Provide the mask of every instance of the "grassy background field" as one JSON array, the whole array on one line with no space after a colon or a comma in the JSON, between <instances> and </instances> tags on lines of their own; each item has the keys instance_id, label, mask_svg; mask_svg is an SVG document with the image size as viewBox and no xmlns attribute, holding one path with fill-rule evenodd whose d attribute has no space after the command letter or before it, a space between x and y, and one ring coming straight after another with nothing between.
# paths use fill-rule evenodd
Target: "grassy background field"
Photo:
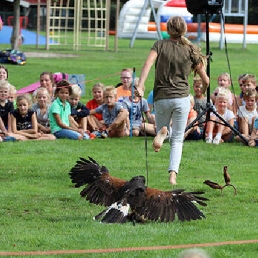
<instances>
[{"instance_id":1,"label":"grassy background field","mask_svg":"<svg viewBox=\"0 0 258 258\"><path fill-rule=\"evenodd\" d=\"M152 138L147 137L147 153L144 138L129 138L86 141L61 140L46 142L42 141L12 142L0 144L0 179L1 185L0 202L0 252L38 251L59 250L81 250L134 247L146 247L209 243L226 241L249 240L257 239L258 232L257 219L257 164L256 159L257 149L244 146L237 142L215 146L206 144L202 141L196 142L188 141L184 143L183 156L176 188L183 188L188 191L195 190L206 191L205 196L210 199L208 206L201 208L206 216L205 220L188 222L158 223L149 223L134 226L130 223L122 225L105 225L92 220L93 216L100 212L103 208L88 203L79 196L80 189L75 189L69 179L68 172L79 157L92 157L108 168L112 175L125 179L138 175L148 176L148 186L166 190L172 189L168 179L167 169L169 154L169 144L165 143L160 153L154 153L151 148ZM107 85L115 85L119 80L119 71L125 67L135 67L137 76L154 41L137 39L133 48L129 48L129 40L119 40L119 52L104 51L100 49L75 52L65 49L48 52L59 54L74 54L78 57L28 58L26 66L7 65L9 72L9 79L18 89L38 80L39 74L44 71L86 74L86 93L81 100L85 102L91 98L91 88L94 83L100 81ZM258 46L250 45L243 51L241 45L228 45L228 51L235 92L239 92L237 81L238 75L244 73L257 73L255 56L258 50ZM258 243L253 244L231 245L203 247L213 258L237 257L250 258L257 257ZM176 257L182 249L140 251L86 254L51 255L54 257ZM211 84L212 89L216 87L216 78L220 73L229 71L225 50L218 50L218 44L212 43ZM231 187L226 187L222 193L209 188L202 182L207 179L223 184L222 167L228 165L232 180L237 189L236 197ZM154 76L154 67L146 84L146 96L151 89ZM23 46L22 51L27 52L46 53L43 49L37 50L33 47ZM205 54L205 42L202 46ZM36 254L29 257L38 257Z\"/></svg>"}]
</instances>

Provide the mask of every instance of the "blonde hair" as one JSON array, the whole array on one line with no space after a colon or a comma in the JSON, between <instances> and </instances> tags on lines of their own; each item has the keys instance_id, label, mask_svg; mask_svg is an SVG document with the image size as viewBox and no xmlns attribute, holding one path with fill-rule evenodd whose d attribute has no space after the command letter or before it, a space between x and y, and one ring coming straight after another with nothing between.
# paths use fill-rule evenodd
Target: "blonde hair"
<instances>
[{"instance_id":1,"label":"blonde hair","mask_svg":"<svg viewBox=\"0 0 258 258\"><path fill-rule=\"evenodd\" d=\"M72 94L70 95L81 96L82 91L80 86L78 84L74 84L71 86L72 92Z\"/></svg>"},{"instance_id":2,"label":"blonde hair","mask_svg":"<svg viewBox=\"0 0 258 258\"><path fill-rule=\"evenodd\" d=\"M9 91L10 87L10 83L8 81L4 80L0 80L0 88L3 89L8 89Z\"/></svg>"},{"instance_id":3,"label":"blonde hair","mask_svg":"<svg viewBox=\"0 0 258 258\"><path fill-rule=\"evenodd\" d=\"M255 97L255 100L257 100L258 98L256 89L254 89L248 88L243 94L243 99L245 100L250 97Z\"/></svg>"},{"instance_id":4,"label":"blonde hair","mask_svg":"<svg viewBox=\"0 0 258 258\"><path fill-rule=\"evenodd\" d=\"M104 91L105 85L103 83L99 82L95 84L94 84L92 88L92 91L97 88L101 88L102 90L103 91Z\"/></svg>"},{"instance_id":5,"label":"blonde hair","mask_svg":"<svg viewBox=\"0 0 258 258\"><path fill-rule=\"evenodd\" d=\"M15 86L10 84L9 90L9 94L16 94L17 91Z\"/></svg>"},{"instance_id":6,"label":"blonde hair","mask_svg":"<svg viewBox=\"0 0 258 258\"><path fill-rule=\"evenodd\" d=\"M218 77L218 79L221 77L226 77L230 82L231 80L231 78L229 74L230 73L225 72L221 73Z\"/></svg>"},{"instance_id":7,"label":"blonde hair","mask_svg":"<svg viewBox=\"0 0 258 258\"><path fill-rule=\"evenodd\" d=\"M256 76L252 74L245 74L245 75L242 79L242 83L245 84L246 82L250 82L256 85Z\"/></svg>"},{"instance_id":8,"label":"blonde hair","mask_svg":"<svg viewBox=\"0 0 258 258\"><path fill-rule=\"evenodd\" d=\"M103 92L103 95L108 95L106 94L111 93L115 95L116 97L117 92L115 87L113 86L106 86Z\"/></svg>"},{"instance_id":9,"label":"blonde hair","mask_svg":"<svg viewBox=\"0 0 258 258\"><path fill-rule=\"evenodd\" d=\"M16 102L18 106L18 102L25 99L28 103L29 107L30 105L31 107L32 101L30 94L26 93L27 94L18 95L16 98Z\"/></svg>"},{"instance_id":10,"label":"blonde hair","mask_svg":"<svg viewBox=\"0 0 258 258\"><path fill-rule=\"evenodd\" d=\"M37 99L40 92L43 92L47 97L49 103L51 102L51 98L49 93L47 89L43 87L40 87L34 91L33 95L33 99L35 100Z\"/></svg>"},{"instance_id":11,"label":"blonde hair","mask_svg":"<svg viewBox=\"0 0 258 258\"><path fill-rule=\"evenodd\" d=\"M185 35L187 31L187 25L184 19L180 16L173 16L172 18L171 16L167 22L167 31L170 36L174 38L179 38Z\"/></svg>"},{"instance_id":12,"label":"blonde hair","mask_svg":"<svg viewBox=\"0 0 258 258\"><path fill-rule=\"evenodd\" d=\"M216 101L217 100L220 98L225 98L227 101L228 103L229 95L230 91L228 89L221 87L219 87L218 93L216 97Z\"/></svg>"}]
</instances>

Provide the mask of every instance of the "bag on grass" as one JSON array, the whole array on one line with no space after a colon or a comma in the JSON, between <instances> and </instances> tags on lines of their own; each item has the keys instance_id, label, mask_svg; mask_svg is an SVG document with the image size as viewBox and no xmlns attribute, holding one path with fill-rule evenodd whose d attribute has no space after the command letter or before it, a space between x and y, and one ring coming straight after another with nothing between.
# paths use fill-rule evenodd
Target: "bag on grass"
<instances>
[{"instance_id":1,"label":"bag on grass","mask_svg":"<svg viewBox=\"0 0 258 258\"><path fill-rule=\"evenodd\" d=\"M8 49L0 51L0 63L9 63L13 64L22 65L26 64L26 57L24 53L17 50L11 49Z\"/></svg>"}]
</instances>

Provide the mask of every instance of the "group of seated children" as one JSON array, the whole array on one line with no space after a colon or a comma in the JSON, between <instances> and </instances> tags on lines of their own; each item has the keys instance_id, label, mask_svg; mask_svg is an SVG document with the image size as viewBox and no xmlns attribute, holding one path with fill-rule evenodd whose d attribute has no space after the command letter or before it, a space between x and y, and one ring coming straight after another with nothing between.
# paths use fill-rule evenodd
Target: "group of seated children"
<instances>
[{"instance_id":1,"label":"group of seated children","mask_svg":"<svg viewBox=\"0 0 258 258\"><path fill-rule=\"evenodd\" d=\"M122 92L127 92L129 96L120 96L119 102L117 98L117 90L125 86L123 84L117 88L113 86L105 86L101 83L95 84L92 89L93 99L89 101L84 105L80 101L82 91L79 85L72 85L66 80L62 80L54 84L53 76L51 72L43 72L40 76L40 87L36 89L32 96L29 94L24 94L17 96L14 109L14 103L7 98L11 96L11 88L8 82L8 70L4 67L0 69L0 75L6 73L6 76L2 76L0 83L0 105L1 109L0 130L0 141L9 139L16 140L27 140L31 139L40 140L52 140L62 138L78 140L86 140L98 137L104 138L109 137L120 137L127 136L132 132L134 136L138 136L144 130L150 134L155 136L155 127L146 101L135 96L133 101L128 92L131 94L132 80L132 69L124 69L121 73L121 81L124 81L127 88L123 88ZM150 123L147 123L142 116L142 110L146 117Z\"/></svg>"},{"instance_id":2,"label":"group of seated children","mask_svg":"<svg viewBox=\"0 0 258 258\"><path fill-rule=\"evenodd\" d=\"M255 123L256 119L258 123L257 102L256 77L251 74L244 74L240 76L238 81L241 91L240 95L236 97L229 89L231 82L230 76L226 73L221 73L218 78L218 86L211 95L210 103L213 104L214 112L210 112L210 118L206 121L206 114L205 110L207 107L207 99L201 92L201 78L194 78L193 89L194 87L194 100L193 109L196 110L197 114L192 113L191 119L189 116L189 123L197 117L198 115L201 116L185 134L185 139L192 139L197 140L205 137L206 143L218 144L222 142L232 142L234 138L241 141L241 137L245 139L249 146L255 146L257 137L256 135L257 127ZM234 133L228 125L229 125L239 131L240 137ZM205 135L202 134L204 125L205 127Z\"/></svg>"},{"instance_id":3,"label":"group of seated children","mask_svg":"<svg viewBox=\"0 0 258 258\"><path fill-rule=\"evenodd\" d=\"M51 140L63 138L82 140L111 137L138 136L144 133L152 136L156 136L154 104L152 90L147 100L132 94L137 87L138 78L133 78L133 69L122 69L121 74L121 83L116 86L106 86L102 83L96 83L92 88L93 99L89 100L85 106L80 100L82 91L79 85L71 85L68 80L63 79L55 83L52 72L44 72L40 74L40 86L32 95L26 94L20 95L15 99L15 87L8 83L8 71L5 66L0 66L0 141L33 139L40 140ZM232 142L235 136L231 128L224 123L221 118L231 126L238 130L242 137L236 136L237 140L244 137L250 146L258 145L257 129L258 125L256 77L250 74L244 74L240 76L238 81L242 92L236 97L229 89L231 82L229 74L223 73L218 76L218 86L211 95L210 103L213 107L214 112L210 112L209 121L206 117L207 99L202 92L202 80L195 76L193 84L194 95L190 96L191 106L186 126L185 139L197 140L205 138L206 143L218 144L222 142Z\"/></svg>"}]
</instances>

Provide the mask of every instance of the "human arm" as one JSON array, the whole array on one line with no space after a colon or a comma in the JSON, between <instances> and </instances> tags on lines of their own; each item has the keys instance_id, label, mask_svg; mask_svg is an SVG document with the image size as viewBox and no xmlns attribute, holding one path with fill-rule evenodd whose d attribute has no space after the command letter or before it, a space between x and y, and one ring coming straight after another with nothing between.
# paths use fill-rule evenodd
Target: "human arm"
<instances>
[{"instance_id":1,"label":"human arm","mask_svg":"<svg viewBox=\"0 0 258 258\"><path fill-rule=\"evenodd\" d=\"M42 125L39 123L38 124L38 131L44 133L50 133L51 131L49 127L46 127Z\"/></svg>"},{"instance_id":2,"label":"human arm","mask_svg":"<svg viewBox=\"0 0 258 258\"><path fill-rule=\"evenodd\" d=\"M208 86L209 86L210 81L208 76L202 63L200 63L195 67L195 71L198 73L202 80L202 92L204 95L206 91Z\"/></svg>"},{"instance_id":3,"label":"human arm","mask_svg":"<svg viewBox=\"0 0 258 258\"><path fill-rule=\"evenodd\" d=\"M126 121L127 117L128 119L129 113L126 109L122 108L121 108L117 116L111 125L109 126L108 131L114 129L115 129L120 126L123 122L124 121Z\"/></svg>"},{"instance_id":4,"label":"human arm","mask_svg":"<svg viewBox=\"0 0 258 258\"><path fill-rule=\"evenodd\" d=\"M138 84L137 89L139 92L142 97L144 94L144 85L149 73L149 72L157 57L157 52L153 50L151 50L142 68L141 73L140 75Z\"/></svg>"},{"instance_id":5,"label":"human arm","mask_svg":"<svg viewBox=\"0 0 258 258\"><path fill-rule=\"evenodd\" d=\"M11 116L11 131L12 133L21 135L26 137L30 139L36 139L40 137L41 135L41 133L38 133L38 131L37 126L38 128L36 115L34 112L31 117L31 121L32 127L31 129L17 130L17 122L16 118L12 113Z\"/></svg>"},{"instance_id":6,"label":"human arm","mask_svg":"<svg viewBox=\"0 0 258 258\"><path fill-rule=\"evenodd\" d=\"M64 123L63 122L59 114L57 113L53 113L54 118L56 121L56 123L60 128L65 129L72 130L77 132L82 133L82 130L74 128L73 127L69 125L69 126ZM71 115L69 115L69 122L71 122Z\"/></svg>"},{"instance_id":7,"label":"human arm","mask_svg":"<svg viewBox=\"0 0 258 258\"><path fill-rule=\"evenodd\" d=\"M71 127L75 129L78 128L79 128L79 124L75 121L74 117L71 115L69 118L69 122Z\"/></svg>"},{"instance_id":8,"label":"human arm","mask_svg":"<svg viewBox=\"0 0 258 258\"><path fill-rule=\"evenodd\" d=\"M151 115L150 111L146 111L148 112L145 112L145 115L148 121L148 123L152 124L156 124L155 123L154 117Z\"/></svg>"},{"instance_id":9,"label":"human arm","mask_svg":"<svg viewBox=\"0 0 258 258\"><path fill-rule=\"evenodd\" d=\"M9 134L8 133L3 122L1 116L0 119L0 133L5 135Z\"/></svg>"},{"instance_id":10,"label":"human arm","mask_svg":"<svg viewBox=\"0 0 258 258\"><path fill-rule=\"evenodd\" d=\"M97 113L96 110L97 109L93 109L91 110L90 111L90 115L93 115Z\"/></svg>"}]
</instances>

